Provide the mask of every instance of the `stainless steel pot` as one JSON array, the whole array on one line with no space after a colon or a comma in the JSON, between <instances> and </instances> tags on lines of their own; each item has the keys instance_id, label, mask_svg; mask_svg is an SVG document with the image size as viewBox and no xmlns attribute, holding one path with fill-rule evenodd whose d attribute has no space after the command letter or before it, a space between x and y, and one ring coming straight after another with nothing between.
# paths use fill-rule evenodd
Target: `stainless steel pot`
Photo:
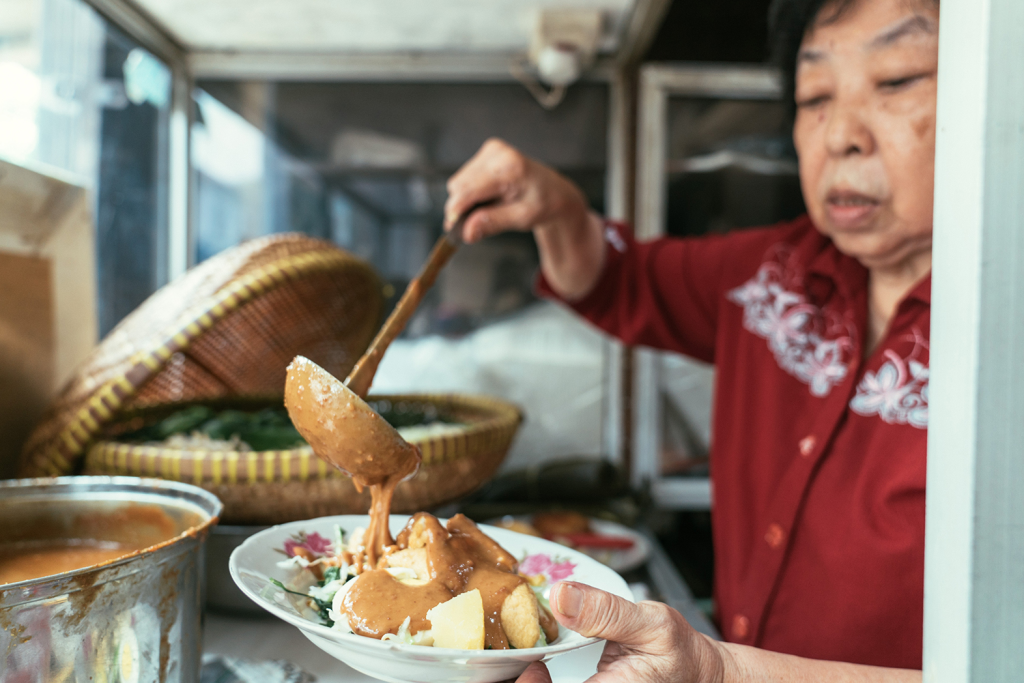
<instances>
[{"instance_id":1,"label":"stainless steel pot","mask_svg":"<svg viewBox=\"0 0 1024 683\"><path fill-rule=\"evenodd\" d=\"M124 477L68 477L0 481L0 543L81 538L134 544L145 549L105 564L22 582L0 585L0 683L91 680L124 683L192 683L200 681L202 586L205 537L222 511L217 497L197 487L170 481Z\"/></svg>"}]
</instances>

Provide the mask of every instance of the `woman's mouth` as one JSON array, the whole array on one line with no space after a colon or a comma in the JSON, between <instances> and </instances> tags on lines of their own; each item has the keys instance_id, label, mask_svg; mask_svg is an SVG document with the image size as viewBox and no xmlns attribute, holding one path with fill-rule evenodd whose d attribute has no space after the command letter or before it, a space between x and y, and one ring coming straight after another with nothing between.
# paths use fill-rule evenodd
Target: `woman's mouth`
<instances>
[{"instance_id":1,"label":"woman's mouth","mask_svg":"<svg viewBox=\"0 0 1024 683\"><path fill-rule=\"evenodd\" d=\"M831 224L840 229L852 230L865 227L879 209L880 203L877 199L857 192L851 191L833 190L826 196L826 211Z\"/></svg>"}]
</instances>

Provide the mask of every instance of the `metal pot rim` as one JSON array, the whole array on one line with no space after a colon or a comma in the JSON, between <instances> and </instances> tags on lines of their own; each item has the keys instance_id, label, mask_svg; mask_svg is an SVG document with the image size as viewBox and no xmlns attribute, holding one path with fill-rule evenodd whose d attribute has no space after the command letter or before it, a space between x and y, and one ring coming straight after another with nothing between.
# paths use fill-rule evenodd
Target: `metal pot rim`
<instances>
[{"instance_id":1,"label":"metal pot rim","mask_svg":"<svg viewBox=\"0 0 1024 683\"><path fill-rule=\"evenodd\" d=\"M5 608L28 602L54 598L122 578L146 569L189 550L204 537L217 522L223 506L218 498L208 491L189 484L152 478L117 476L67 476L51 478L35 478L0 481L0 501L46 497L60 497L76 500L88 500L101 493L142 494L184 504L206 518L202 522L165 541L109 562L63 573L0 586L0 604ZM144 555L153 563L131 563Z\"/></svg>"}]
</instances>

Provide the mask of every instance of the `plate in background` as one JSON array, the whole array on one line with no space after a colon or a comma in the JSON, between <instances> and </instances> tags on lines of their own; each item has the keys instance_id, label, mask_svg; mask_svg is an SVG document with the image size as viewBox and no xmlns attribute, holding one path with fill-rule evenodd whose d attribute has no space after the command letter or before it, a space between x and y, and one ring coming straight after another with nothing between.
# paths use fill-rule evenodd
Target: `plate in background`
<instances>
[{"instance_id":1,"label":"plate in background","mask_svg":"<svg viewBox=\"0 0 1024 683\"><path fill-rule=\"evenodd\" d=\"M632 540L634 545L626 550L604 550L596 548L572 548L594 559L620 573L624 573L641 567L647 560L650 554L650 543L644 535L624 525L610 521L591 517L587 519L594 534L625 537ZM500 526L501 521L512 520L532 526L532 515L511 515L496 519L489 520L488 524Z\"/></svg>"}]
</instances>

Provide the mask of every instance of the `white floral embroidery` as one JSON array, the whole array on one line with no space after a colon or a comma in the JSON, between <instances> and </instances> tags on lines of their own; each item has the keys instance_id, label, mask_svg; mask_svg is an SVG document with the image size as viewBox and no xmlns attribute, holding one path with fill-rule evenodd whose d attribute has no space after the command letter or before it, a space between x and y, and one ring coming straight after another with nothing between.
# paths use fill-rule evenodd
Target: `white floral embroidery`
<instances>
[{"instance_id":1,"label":"white floral embroidery","mask_svg":"<svg viewBox=\"0 0 1024 683\"><path fill-rule=\"evenodd\" d=\"M922 429L928 429L928 397L929 367L914 359L919 347L915 345L915 350L910 358L904 359L890 349L883 352L888 360L875 372L866 372L849 404L851 410L863 416L877 415L884 421L891 424L907 424Z\"/></svg>"},{"instance_id":2,"label":"white floral embroidery","mask_svg":"<svg viewBox=\"0 0 1024 683\"><path fill-rule=\"evenodd\" d=\"M841 383L848 373L848 353L853 348L851 331L839 324L826 325L826 315L822 310L808 301L804 295L787 289L786 283L797 284L799 278L780 262L770 261L762 264L754 278L727 293L727 298L744 308L744 328L766 340L779 365L784 371L809 385L811 394L818 397L827 396L835 385ZM825 335L826 329L834 334Z\"/></svg>"}]
</instances>

